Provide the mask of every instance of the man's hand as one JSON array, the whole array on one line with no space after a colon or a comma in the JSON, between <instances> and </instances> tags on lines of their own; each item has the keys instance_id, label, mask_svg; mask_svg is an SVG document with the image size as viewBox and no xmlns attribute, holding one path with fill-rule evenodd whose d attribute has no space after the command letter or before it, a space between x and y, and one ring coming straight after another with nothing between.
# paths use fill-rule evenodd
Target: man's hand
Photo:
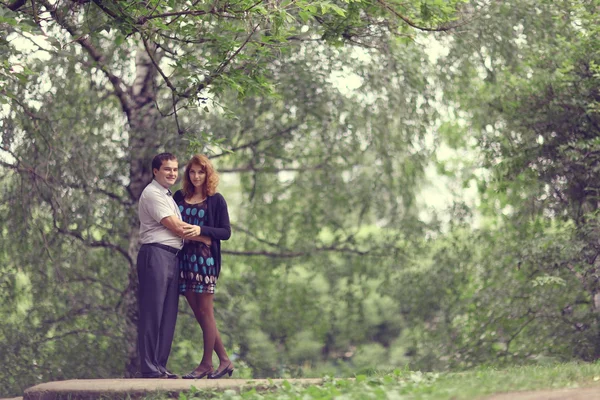
<instances>
[{"instance_id":1,"label":"man's hand","mask_svg":"<svg viewBox=\"0 0 600 400\"><path fill-rule=\"evenodd\" d=\"M162 219L160 223L176 235L180 237L184 237L184 227L191 226L182 221L175 215L171 215Z\"/></svg>"},{"instance_id":2,"label":"man's hand","mask_svg":"<svg viewBox=\"0 0 600 400\"><path fill-rule=\"evenodd\" d=\"M184 238L189 238L197 236L200 236L201 231L201 227L196 225L189 225L183 227Z\"/></svg>"}]
</instances>

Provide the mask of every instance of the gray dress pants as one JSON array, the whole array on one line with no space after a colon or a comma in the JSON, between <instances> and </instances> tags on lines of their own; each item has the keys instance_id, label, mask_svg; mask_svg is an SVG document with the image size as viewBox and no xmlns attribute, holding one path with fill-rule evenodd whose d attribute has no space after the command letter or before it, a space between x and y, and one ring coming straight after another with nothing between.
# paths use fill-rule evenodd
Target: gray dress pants
<instances>
[{"instance_id":1,"label":"gray dress pants","mask_svg":"<svg viewBox=\"0 0 600 400\"><path fill-rule=\"evenodd\" d=\"M139 287L138 294L139 315L138 324L138 347L141 364L141 372L144 377L158 376L164 373L170 352L175 329L178 310L178 258L176 254L161 248L145 244L141 246L137 259L137 267Z\"/></svg>"}]
</instances>

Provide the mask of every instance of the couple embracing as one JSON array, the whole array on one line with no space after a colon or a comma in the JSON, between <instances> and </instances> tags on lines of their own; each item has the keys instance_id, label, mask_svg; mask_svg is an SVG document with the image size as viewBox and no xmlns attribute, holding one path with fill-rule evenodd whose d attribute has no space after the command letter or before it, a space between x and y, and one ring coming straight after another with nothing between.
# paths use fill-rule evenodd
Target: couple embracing
<instances>
[{"instance_id":1,"label":"couple embracing","mask_svg":"<svg viewBox=\"0 0 600 400\"><path fill-rule=\"evenodd\" d=\"M139 318L138 323L138 346L143 378L177 378L176 374L169 372L166 367L174 334L178 309L178 295L184 295L203 331L204 353L201 361L195 370L182 377L186 379L216 379L232 374L234 367L227 354L216 326L213 307L213 298L221 267L220 241L229 239L231 232L227 205L222 195L216 192L219 178L209 159L203 155L194 155L185 166L182 189L172 195L170 188L177 181L179 169L176 157L169 153L161 153L152 160L153 181L143 190L139 200L140 238L141 247L137 256ZM220 360L218 368L214 370L212 363L213 350Z\"/></svg>"}]
</instances>

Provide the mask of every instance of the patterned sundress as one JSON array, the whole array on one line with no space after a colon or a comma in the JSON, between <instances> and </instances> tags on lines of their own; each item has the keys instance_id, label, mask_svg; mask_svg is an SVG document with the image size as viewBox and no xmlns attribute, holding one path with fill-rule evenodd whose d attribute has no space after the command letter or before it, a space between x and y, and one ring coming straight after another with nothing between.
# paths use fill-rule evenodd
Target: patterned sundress
<instances>
[{"instance_id":1,"label":"patterned sundress","mask_svg":"<svg viewBox=\"0 0 600 400\"><path fill-rule=\"evenodd\" d=\"M179 293L182 295L189 291L197 293L210 293L214 294L218 276L218 272L209 246L201 242L195 241L186 241L182 250L179 254ZM184 200L178 205L184 222L196 225L203 226L205 222L207 206L205 202L197 204L189 204Z\"/></svg>"}]
</instances>

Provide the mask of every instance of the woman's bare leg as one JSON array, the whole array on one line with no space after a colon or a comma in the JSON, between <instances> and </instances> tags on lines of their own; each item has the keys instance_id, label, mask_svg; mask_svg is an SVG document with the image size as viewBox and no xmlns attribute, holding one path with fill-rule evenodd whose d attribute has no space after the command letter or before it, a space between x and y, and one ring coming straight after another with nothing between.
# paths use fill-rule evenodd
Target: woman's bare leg
<instances>
[{"instance_id":1,"label":"woman's bare leg","mask_svg":"<svg viewBox=\"0 0 600 400\"><path fill-rule=\"evenodd\" d=\"M213 302L214 296L213 294L203 294L199 296L199 309L204 311L204 315L206 316L206 323L214 334L214 340L211 347L205 344L204 350L205 352L205 358L209 353L211 358L213 349L219 358L220 364L217 372L223 369L223 368L233 367L222 342L220 335L216 326L216 321L214 317L214 306ZM211 340L210 338L206 340Z\"/></svg>"},{"instance_id":2,"label":"woman's bare leg","mask_svg":"<svg viewBox=\"0 0 600 400\"><path fill-rule=\"evenodd\" d=\"M225 368L230 364L232 364L227 354L223 344L217 327L217 334L214 349L219 359L220 363L218 370L218 371L222 370L222 367Z\"/></svg>"},{"instance_id":3,"label":"woman's bare leg","mask_svg":"<svg viewBox=\"0 0 600 400\"><path fill-rule=\"evenodd\" d=\"M189 292L185 294L188 302L193 311L195 316L201 327L203 333L204 351L203 357L200 365L196 368L196 372L203 372L212 367L212 354L213 349L218 356L220 363L218 371L233 365L228 356L217 328L214 316L213 294L205 293L193 293Z\"/></svg>"},{"instance_id":4,"label":"woman's bare leg","mask_svg":"<svg viewBox=\"0 0 600 400\"><path fill-rule=\"evenodd\" d=\"M204 351L202 359L200 363L195 370L196 373L202 373L213 369L211 356L207 356L207 354L212 355L215 341L213 332L211 340L210 328L207 323L207 317L200 305L200 301L202 294L191 292L186 292L185 296L192 310L197 321L200 325L203 335Z\"/></svg>"}]
</instances>

